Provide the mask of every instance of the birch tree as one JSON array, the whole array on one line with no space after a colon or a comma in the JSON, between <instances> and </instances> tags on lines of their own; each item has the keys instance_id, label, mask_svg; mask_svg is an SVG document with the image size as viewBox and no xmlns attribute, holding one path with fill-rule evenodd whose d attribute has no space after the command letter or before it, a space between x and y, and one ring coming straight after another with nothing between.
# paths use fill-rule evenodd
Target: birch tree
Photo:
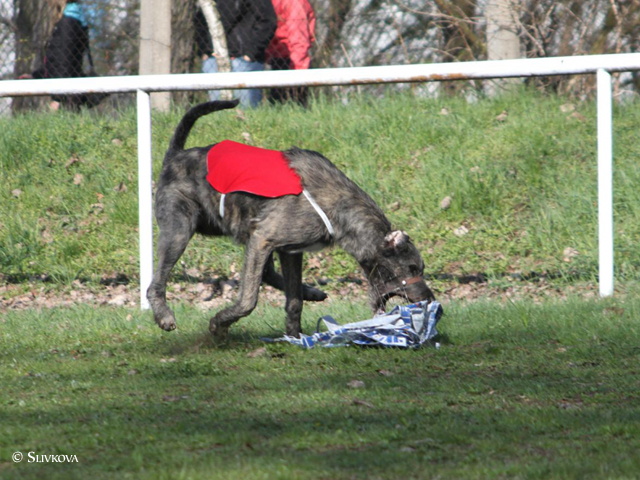
<instances>
[{"instance_id":1,"label":"birch tree","mask_svg":"<svg viewBox=\"0 0 640 480\"><path fill-rule=\"evenodd\" d=\"M196 0L206 20L211 37L217 65L219 72L231 72L231 64L228 49L226 36L220 16L219 12L213 0ZM231 100L233 95L231 90L222 90L220 98L223 100Z\"/></svg>"},{"instance_id":2,"label":"birch tree","mask_svg":"<svg viewBox=\"0 0 640 480\"><path fill-rule=\"evenodd\" d=\"M516 10L512 0L488 0L485 8L486 30L487 56L488 60L499 60L520 58L520 40L517 29L518 21L515 14ZM519 79L507 79L509 80L492 81L488 90L488 94L495 94L498 87L504 88L519 82Z\"/></svg>"}]
</instances>

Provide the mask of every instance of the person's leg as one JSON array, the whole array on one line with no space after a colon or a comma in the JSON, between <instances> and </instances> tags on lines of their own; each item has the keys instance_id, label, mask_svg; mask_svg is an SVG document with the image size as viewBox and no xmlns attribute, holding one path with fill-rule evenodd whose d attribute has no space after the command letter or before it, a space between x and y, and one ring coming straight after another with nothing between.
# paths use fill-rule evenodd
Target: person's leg
<instances>
[{"instance_id":1,"label":"person's leg","mask_svg":"<svg viewBox=\"0 0 640 480\"><path fill-rule=\"evenodd\" d=\"M292 100L304 107L307 107L308 89L305 87L288 87L284 88L273 88L269 90L268 98L271 103L284 103L287 101ZM272 58L269 63L271 70L291 70L291 62L289 58Z\"/></svg>"},{"instance_id":2,"label":"person's leg","mask_svg":"<svg viewBox=\"0 0 640 480\"><path fill-rule=\"evenodd\" d=\"M271 88L268 92L268 99L270 103L284 103L287 99L287 89L283 88ZM289 70L289 60L285 58L272 58L269 63L271 70Z\"/></svg>"},{"instance_id":3,"label":"person's leg","mask_svg":"<svg viewBox=\"0 0 640 480\"><path fill-rule=\"evenodd\" d=\"M202 73L218 73L217 63L215 57L209 56L203 61L202 66ZM220 90L211 90L207 92L209 97L210 101L218 100L220 96Z\"/></svg>"},{"instance_id":4,"label":"person's leg","mask_svg":"<svg viewBox=\"0 0 640 480\"><path fill-rule=\"evenodd\" d=\"M236 95L240 100L241 105L246 108L249 107L256 107L260 102L262 98L262 89L245 89L236 91ZM237 72L243 72L264 71L264 64L257 62L249 62L241 58L236 58L232 60L232 71Z\"/></svg>"}]
</instances>

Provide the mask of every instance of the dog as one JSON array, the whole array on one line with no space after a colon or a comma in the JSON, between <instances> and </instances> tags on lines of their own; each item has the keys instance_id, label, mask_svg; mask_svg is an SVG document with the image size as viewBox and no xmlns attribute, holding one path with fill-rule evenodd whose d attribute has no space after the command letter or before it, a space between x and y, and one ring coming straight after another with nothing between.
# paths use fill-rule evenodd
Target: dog
<instances>
[{"instance_id":1,"label":"dog","mask_svg":"<svg viewBox=\"0 0 640 480\"><path fill-rule=\"evenodd\" d=\"M209 330L216 338L224 339L231 325L254 310L262 281L285 292L286 334L297 337L301 334L301 316L304 300L320 301L327 297L325 293L302 282L303 253L337 244L357 260L368 280L370 304L374 312L382 312L389 298L399 296L410 302L433 301L435 297L423 278L424 263L418 250L405 232L392 229L389 221L374 200L320 153L295 147L283 152L260 149L226 141L205 147L184 148L188 135L198 118L213 112L237 107L237 100L207 102L191 108L177 126L165 156L156 191L155 210L160 233L157 248L157 267L147 293L157 326L168 331L176 328L175 316L166 304L166 282L171 271L195 233L210 236L227 235L246 248L239 291L235 303L219 311L210 319ZM213 151L213 161L228 159L226 168L243 168L242 158L234 152L245 150L257 160L256 166L248 168L250 175L263 168L268 173L283 170L268 182L268 190L283 177L290 177L292 187L281 196L255 193L249 188L227 192L213 188L222 182L217 172L220 168L209 161ZM282 275L274 270L273 253L279 255Z\"/></svg>"}]
</instances>

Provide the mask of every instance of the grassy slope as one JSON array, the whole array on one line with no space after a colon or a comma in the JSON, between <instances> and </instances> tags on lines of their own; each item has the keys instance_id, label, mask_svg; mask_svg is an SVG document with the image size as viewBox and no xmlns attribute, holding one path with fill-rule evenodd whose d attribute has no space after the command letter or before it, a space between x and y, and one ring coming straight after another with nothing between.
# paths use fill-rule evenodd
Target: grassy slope
<instances>
[{"instance_id":1,"label":"grassy slope","mask_svg":"<svg viewBox=\"0 0 640 480\"><path fill-rule=\"evenodd\" d=\"M592 103L577 104L578 117L560 111L564 100L525 91L517 96L469 104L459 99L421 100L402 95L374 101L363 99L347 106L318 102L308 111L288 107L246 111L244 120L230 111L204 118L194 131L189 145L203 145L226 138L242 141L246 131L257 146L283 149L293 144L323 152L383 205L394 224L408 231L424 250L430 275L481 273L493 274L543 272L567 278L567 274L593 281L597 272L597 232L595 107ZM64 283L79 277L96 281L102 274L121 273L134 278L137 272L137 183L135 120L133 112L124 112L118 119L56 114L0 120L0 271L18 276L47 275ZM640 114L635 103L615 110L615 169L616 273L620 279L637 279L640 260L638 248L640 201L637 132ZM183 259L186 267L209 273L226 273L231 264L240 262L241 250L227 241L194 241ZM158 174L163 151L180 114L154 116L154 172ZM319 256L321 269L307 272L311 275L341 276L353 272L355 265L340 249ZM444 212L438 207L445 196L453 196L452 206ZM460 238L452 232L462 224L471 231ZM563 261L567 247L580 252L568 262ZM507 121L499 122L495 116L507 110Z\"/></svg>"},{"instance_id":2,"label":"grassy slope","mask_svg":"<svg viewBox=\"0 0 640 480\"><path fill-rule=\"evenodd\" d=\"M165 334L152 324L149 313L115 308L9 312L2 321L0 337L0 478L191 478L195 479L348 478L635 478L640 467L640 424L638 364L640 300L616 300L505 304L487 303L451 304L440 326L442 348L413 351L343 348L306 351L287 345L268 345L265 354L252 358L246 354L264 346L257 337L276 335L270 325L281 327L282 309L263 305L236 328L229 344L214 346L206 334L206 315L183 305L178 310L180 331ZM13 452L76 455L80 464L13 464L9 459ZM331 309L337 319L366 318L366 306L337 302ZM305 310L305 329L310 330L323 308L315 305ZM362 388L348 387L353 379L365 382Z\"/></svg>"}]
</instances>

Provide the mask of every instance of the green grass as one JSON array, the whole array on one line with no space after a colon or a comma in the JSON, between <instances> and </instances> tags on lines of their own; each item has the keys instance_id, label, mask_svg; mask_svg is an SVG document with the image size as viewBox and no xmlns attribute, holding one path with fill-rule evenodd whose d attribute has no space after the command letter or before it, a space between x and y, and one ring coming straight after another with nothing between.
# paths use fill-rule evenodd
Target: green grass
<instances>
[{"instance_id":1,"label":"green grass","mask_svg":"<svg viewBox=\"0 0 640 480\"><path fill-rule=\"evenodd\" d=\"M257 146L283 149L295 145L323 152L376 199L396 226L408 231L425 253L428 274L457 276L480 272L498 278L512 274L545 274L565 282L597 280L597 198L595 106L592 102L576 103L577 118L560 110L566 99L523 90L511 96L468 103L459 98L419 99L403 94L377 100L362 97L345 106L320 99L308 110L287 106L245 111L244 119L229 111L204 117L194 130L189 145L204 145L226 138L242 141L247 132ZM128 110L114 117L57 113L0 119L0 270L18 279L44 275L57 282L96 281L106 274L120 273L134 279L137 275L137 158L135 113ZM620 280L637 280L640 272L640 251L636 246L640 231L640 172L637 133L640 122L640 110L635 103L617 107L614 112L616 277ZM230 264L241 262L241 250L229 242L194 240L183 258L186 267L212 274L225 274ZM164 150L181 112L154 115L153 132L154 175L158 175ZM337 250L321 255L322 274L337 278L353 272L357 265L342 252ZM450 209L441 210L439 202L448 195L453 198ZM452 232L463 224L470 232L460 238ZM567 247L579 253L564 262ZM506 122L495 120L504 109L509 113Z\"/></svg>"},{"instance_id":2,"label":"green grass","mask_svg":"<svg viewBox=\"0 0 640 480\"><path fill-rule=\"evenodd\" d=\"M603 301L568 300L539 303L451 303L439 325L441 349L427 348L415 351L346 348L303 350L290 345L262 343L258 337L281 335L283 310L264 305L233 329L228 344L214 345L206 333L207 315L183 304L177 308L179 331L166 334L153 325L150 313L124 309L79 307L66 309L4 313L0 327L0 478L260 479L443 478L635 478L640 468L640 414L638 368L640 357L640 301L634 296ZM330 312L341 321L368 317L366 305L334 302ZM77 455L78 464L27 463L28 453ZM327 306L306 308L303 323L308 332ZM26 458L19 465L10 461L13 452L22 451ZM253 358L246 355L266 345L266 354ZM364 388L350 388L352 380L364 381Z\"/></svg>"},{"instance_id":3,"label":"green grass","mask_svg":"<svg viewBox=\"0 0 640 480\"><path fill-rule=\"evenodd\" d=\"M597 282L597 222L595 104L577 103L578 118L560 110L568 100L523 90L515 95L469 104L458 98L420 99L396 94L377 101L363 97L345 106L320 99L307 111L289 105L243 112L224 112L209 116L196 126L189 145L204 145L226 138L242 141L248 132L256 146L281 149L294 145L323 152L376 199L396 226L408 231L423 252L429 276L440 293L460 276L481 273L491 278L491 288L535 290L534 300L448 304L440 327L442 348L413 351L347 348L306 350L270 343L262 356L246 356L264 346L259 337L282 335L284 312L272 301L261 301L253 314L233 328L229 343L215 345L206 333L209 314L191 305L174 303L180 330L168 334L156 328L148 311L97 306L0 312L0 478L284 479L419 478L636 478L640 469L639 345L640 200L637 132L640 120L637 102L614 110L616 298L589 301L566 293ZM57 113L0 119L0 282L20 285L0 291L8 295L43 291L66 295L82 280L87 291L99 292L103 277L138 284L136 114L126 110L113 117ZM180 272L197 270L203 275L227 275L241 264L242 249L228 240L193 239L172 282L181 281ZM342 322L369 317L367 306L333 294L334 301L304 307L303 327L310 333L318 317L329 313ZM343 251L336 249L316 255L304 276L334 279L354 274L358 267ZM154 172L157 178L165 146L182 112L153 116ZM77 455L79 464L28 463L28 453ZM551 290L512 280L511 275L545 275L554 282ZM10 460L17 450L26 456L20 465ZM440 201L451 195L451 208L440 210ZM465 236L453 234L462 224L470 230ZM364 388L350 388L352 380L364 381ZM506 122L495 120L506 109Z\"/></svg>"}]
</instances>

